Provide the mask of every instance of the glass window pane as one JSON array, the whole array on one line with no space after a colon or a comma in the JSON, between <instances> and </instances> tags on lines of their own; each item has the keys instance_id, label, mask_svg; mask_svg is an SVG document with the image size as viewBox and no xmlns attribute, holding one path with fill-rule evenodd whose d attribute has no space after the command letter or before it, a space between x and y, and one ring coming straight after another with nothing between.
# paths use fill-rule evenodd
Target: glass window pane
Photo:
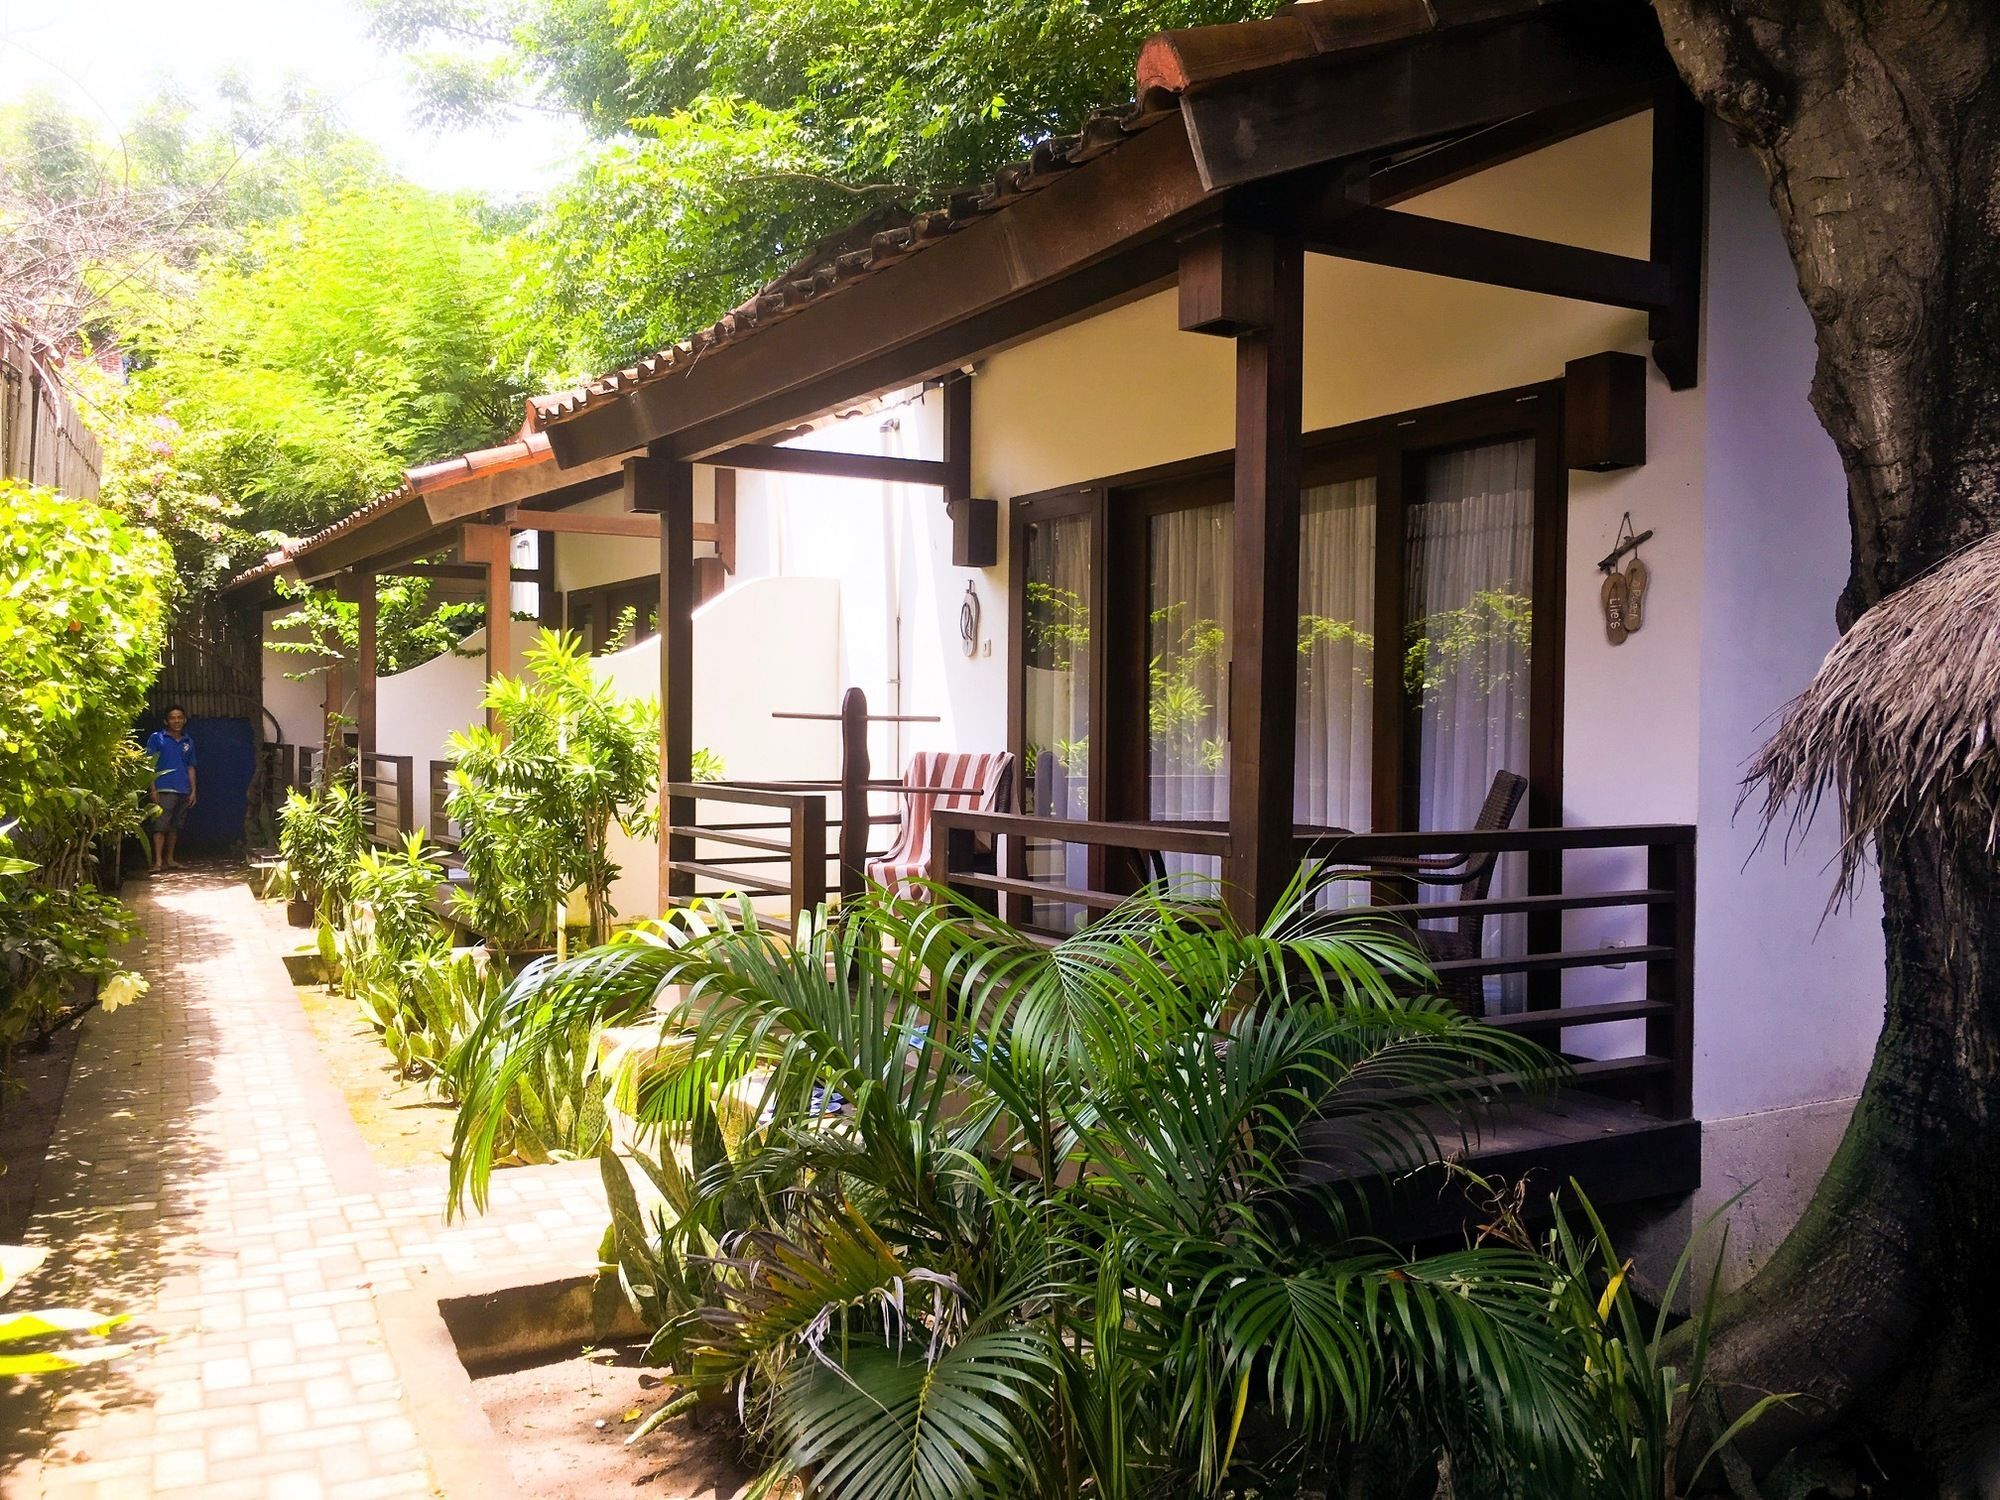
<instances>
[{"instance_id":1,"label":"glass window pane","mask_svg":"<svg viewBox=\"0 0 2000 1500\"><path fill-rule=\"evenodd\" d=\"M1173 511L1152 518L1149 537L1148 635L1148 785L1150 817L1156 821L1225 821L1229 810L1225 698L1228 662L1227 624L1231 613L1231 506L1210 504ZM1216 860L1168 856L1157 873L1219 875Z\"/></svg>"},{"instance_id":2,"label":"glass window pane","mask_svg":"<svg viewBox=\"0 0 2000 1500\"><path fill-rule=\"evenodd\" d=\"M1365 831L1370 825L1372 765L1376 502L1374 477L1306 489L1302 496L1298 703L1294 809L1300 825Z\"/></svg>"},{"instance_id":3,"label":"glass window pane","mask_svg":"<svg viewBox=\"0 0 2000 1500\"><path fill-rule=\"evenodd\" d=\"M1415 748L1418 827L1427 830L1471 829L1499 770L1528 775L1533 555L1534 444L1516 441L1436 454L1424 466L1421 501L1408 509L1406 566L1407 614L1406 689L1418 720ZM1478 944L1484 953L1525 951L1525 917L1487 919ZM1512 895L1525 891L1524 858L1511 854L1499 860L1491 894ZM1524 989L1521 975L1486 983L1487 1001L1518 1002Z\"/></svg>"},{"instance_id":4,"label":"glass window pane","mask_svg":"<svg viewBox=\"0 0 2000 1500\"><path fill-rule=\"evenodd\" d=\"M1091 622L1089 611L1092 529L1089 516L1076 515L1029 523L1025 528L1023 654L1024 805L1031 815L1076 819L1088 817L1090 772ZM1076 887L1087 886L1086 850L1080 845L1033 846L1027 853L1031 878ZM1031 921L1070 929L1081 915L1078 909L1036 902Z\"/></svg>"}]
</instances>

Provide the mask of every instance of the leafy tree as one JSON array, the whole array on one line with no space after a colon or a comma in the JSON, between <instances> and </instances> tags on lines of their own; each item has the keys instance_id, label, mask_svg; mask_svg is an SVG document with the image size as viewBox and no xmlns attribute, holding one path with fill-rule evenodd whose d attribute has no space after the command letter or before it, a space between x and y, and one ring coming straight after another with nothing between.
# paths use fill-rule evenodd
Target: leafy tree
<instances>
[{"instance_id":1,"label":"leafy tree","mask_svg":"<svg viewBox=\"0 0 2000 1500\"><path fill-rule=\"evenodd\" d=\"M120 972L111 947L126 929L121 907L97 889L99 852L140 827L141 796L151 783L151 768L129 733L158 667L169 564L160 542L104 506L9 482L0 482L0 1047L9 1048L57 1014L74 979L107 980Z\"/></svg>"},{"instance_id":2,"label":"leafy tree","mask_svg":"<svg viewBox=\"0 0 2000 1500\"><path fill-rule=\"evenodd\" d=\"M494 677L485 700L499 727L475 726L452 737L449 812L463 830L459 852L471 879L471 892L459 897L471 926L504 946L532 946L556 937L571 891L581 891L587 900L592 941L602 941L614 915L608 895L619 868L609 856L608 834L612 824L641 837L655 827L659 723L657 703L620 697L595 671L574 634L543 631L527 655L529 678Z\"/></svg>"},{"instance_id":3,"label":"leafy tree","mask_svg":"<svg viewBox=\"0 0 2000 1500\"><path fill-rule=\"evenodd\" d=\"M1853 547L1851 573L1836 609L1841 625L2000 525L1992 458L2000 442L2000 106L2000 12L1984 0L1808 0L1776 8L1754 0L1657 0L1655 5L1688 85L1762 164L1818 336L1813 405L1843 458ZM1904 809L1927 809L1873 828L1887 940L1887 1012L1871 1069L1842 1144L1795 1231L1719 1319L1710 1360L1716 1379L1738 1405L1757 1389L1807 1392L1752 1435L1767 1450L1828 1437L1866 1439L1873 1461L1913 1451L1928 1476L1890 1484L1896 1493L1976 1494L1993 1470L1992 1350L2000 1345L2000 1307L1983 1275L2000 1207L2000 872L1980 791L1995 751L1990 738L1981 756ZM1924 683L1910 683L1912 714L1925 714Z\"/></svg>"},{"instance_id":4,"label":"leafy tree","mask_svg":"<svg viewBox=\"0 0 2000 1500\"><path fill-rule=\"evenodd\" d=\"M378 675L395 675L445 653L471 656L459 643L484 624L485 603L456 599L434 604L430 579L386 574L376 580L376 662ZM297 680L315 676L329 665L353 665L359 662L359 606L328 589L276 580L278 595L297 606L270 624L286 638L266 641L266 649L304 659L299 671L287 674Z\"/></svg>"},{"instance_id":5,"label":"leafy tree","mask_svg":"<svg viewBox=\"0 0 2000 1500\"><path fill-rule=\"evenodd\" d=\"M1090 109L1130 99L1132 59L1144 38L1159 28L1237 19L1273 10L1270 0L1002 0L892 0L888 2L755 0L727 7L673 0L368 0L380 37L413 53L434 120L475 121L502 107L560 108L583 120L602 143L521 239L524 291L514 310L522 347L565 373L586 373L666 343L713 318L830 233L873 211L888 216L938 202L947 188L978 179L1043 135L1074 128Z\"/></svg>"},{"instance_id":6,"label":"leafy tree","mask_svg":"<svg viewBox=\"0 0 2000 1500\"><path fill-rule=\"evenodd\" d=\"M405 466L492 443L518 422L521 382L500 368L495 352L495 319L507 271L498 247L461 205L404 184L360 178L333 189L308 186L295 213L248 229L235 253L205 259L187 299L133 307L126 341L135 362L135 412L170 418L184 433L177 457L197 488L240 504L250 530L309 531L398 484Z\"/></svg>"}]
</instances>

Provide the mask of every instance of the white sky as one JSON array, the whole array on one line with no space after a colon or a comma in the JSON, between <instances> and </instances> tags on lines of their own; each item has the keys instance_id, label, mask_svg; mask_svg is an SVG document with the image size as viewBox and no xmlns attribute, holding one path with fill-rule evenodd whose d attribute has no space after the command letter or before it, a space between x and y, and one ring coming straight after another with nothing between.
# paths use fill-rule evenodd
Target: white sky
<instances>
[{"instance_id":1,"label":"white sky","mask_svg":"<svg viewBox=\"0 0 2000 1500\"><path fill-rule=\"evenodd\" d=\"M101 122L110 136L171 77L198 104L211 99L214 79L234 67L262 93L295 76L334 101L347 128L377 143L400 173L425 186L440 189L472 188L507 197L546 186L562 175L581 135L559 121L533 117L497 128L438 137L418 130L408 122L409 91L401 58L382 51L367 34L364 16L352 0L0 0L0 103L39 89L56 95L71 108Z\"/></svg>"}]
</instances>

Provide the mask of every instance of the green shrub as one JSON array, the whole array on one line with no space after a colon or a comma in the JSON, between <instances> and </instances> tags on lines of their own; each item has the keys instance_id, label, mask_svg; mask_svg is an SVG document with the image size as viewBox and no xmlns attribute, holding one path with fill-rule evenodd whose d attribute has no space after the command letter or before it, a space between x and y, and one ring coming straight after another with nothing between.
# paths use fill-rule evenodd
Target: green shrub
<instances>
[{"instance_id":1,"label":"green shrub","mask_svg":"<svg viewBox=\"0 0 2000 1500\"><path fill-rule=\"evenodd\" d=\"M342 780L336 777L331 784L305 792L292 788L279 812L279 848L291 885L301 899L312 901L321 930L336 929L344 918L354 871L366 843L363 800Z\"/></svg>"},{"instance_id":2,"label":"green shrub","mask_svg":"<svg viewBox=\"0 0 2000 1500\"><path fill-rule=\"evenodd\" d=\"M459 893L467 923L507 949L552 945L570 893L581 889L589 903L591 939L601 942L614 915L608 893L619 869L607 851L611 825L642 837L655 826L659 739L657 704L623 698L598 677L575 635L544 631L528 653L529 679L495 677L485 698L499 728L474 727L452 737L449 812L463 830L459 852L470 878L470 893Z\"/></svg>"},{"instance_id":3,"label":"green shrub","mask_svg":"<svg viewBox=\"0 0 2000 1500\"><path fill-rule=\"evenodd\" d=\"M124 909L100 888L99 853L138 831L152 770L131 736L157 669L173 560L160 540L100 505L0 480L0 1051L50 1024L77 983L103 983L120 973L113 946L127 933Z\"/></svg>"},{"instance_id":4,"label":"green shrub","mask_svg":"<svg viewBox=\"0 0 2000 1500\"><path fill-rule=\"evenodd\" d=\"M608 1248L628 1295L656 1330L649 1354L687 1394L725 1397L769 1460L773 1485L804 1475L822 1497L1145 1496L1298 1485L1409 1411L1465 1413L1542 1477L1577 1471L1588 1428L1585 1380L1550 1309L1558 1277L1542 1255L1508 1246L1408 1257L1367 1238L1358 1194L1300 1182L1308 1121L1336 1120L1358 1158L1390 1171L1437 1158L1427 1121L1471 1110L1491 1073L1552 1077L1555 1062L1522 1038L1460 1017L1445 1001L1408 998L1431 978L1410 936L1366 912L1320 911L1303 883L1265 931L1240 933L1221 914L1149 896L1046 951L962 902L928 907L875 895L797 935L707 906L520 978L467 1045L453 1158L453 1202L479 1201L515 1082L583 1025L656 1023L662 1045L617 1084L651 1130L636 1187L619 1157L603 1157L614 1220Z\"/></svg>"}]
</instances>

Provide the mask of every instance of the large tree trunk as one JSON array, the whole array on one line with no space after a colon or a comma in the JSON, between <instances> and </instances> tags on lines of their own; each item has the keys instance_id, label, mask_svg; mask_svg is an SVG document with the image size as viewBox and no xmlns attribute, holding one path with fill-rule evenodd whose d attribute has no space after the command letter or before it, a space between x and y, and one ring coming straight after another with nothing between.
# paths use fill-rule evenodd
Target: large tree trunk
<instances>
[{"instance_id":1,"label":"large tree trunk","mask_svg":"<svg viewBox=\"0 0 2000 1500\"><path fill-rule=\"evenodd\" d=\"M1819 336L1813 403L1846 463L1853 541L1852 572L1838 607L1841 626L1942 558L2000 525L2000 85L2000 0L1654 0L1687 82L1763 163ZM2000 1243L2000 876L1981 826L1905 829L1880 850L1889 976L1885 1026L1851 1129L1804 1219L1768 1267L1727 1307L1717 1350L1718 1374L1763 1390L1803 1391L1809 1398L1759 1428L1758 1447L1864 1430L1907 1446L1955 1494L2000 1494L2000 1464L1981 1482L2000 1421L2000 1293L1985 1272Z\"/></svg>"}]
</instances>

